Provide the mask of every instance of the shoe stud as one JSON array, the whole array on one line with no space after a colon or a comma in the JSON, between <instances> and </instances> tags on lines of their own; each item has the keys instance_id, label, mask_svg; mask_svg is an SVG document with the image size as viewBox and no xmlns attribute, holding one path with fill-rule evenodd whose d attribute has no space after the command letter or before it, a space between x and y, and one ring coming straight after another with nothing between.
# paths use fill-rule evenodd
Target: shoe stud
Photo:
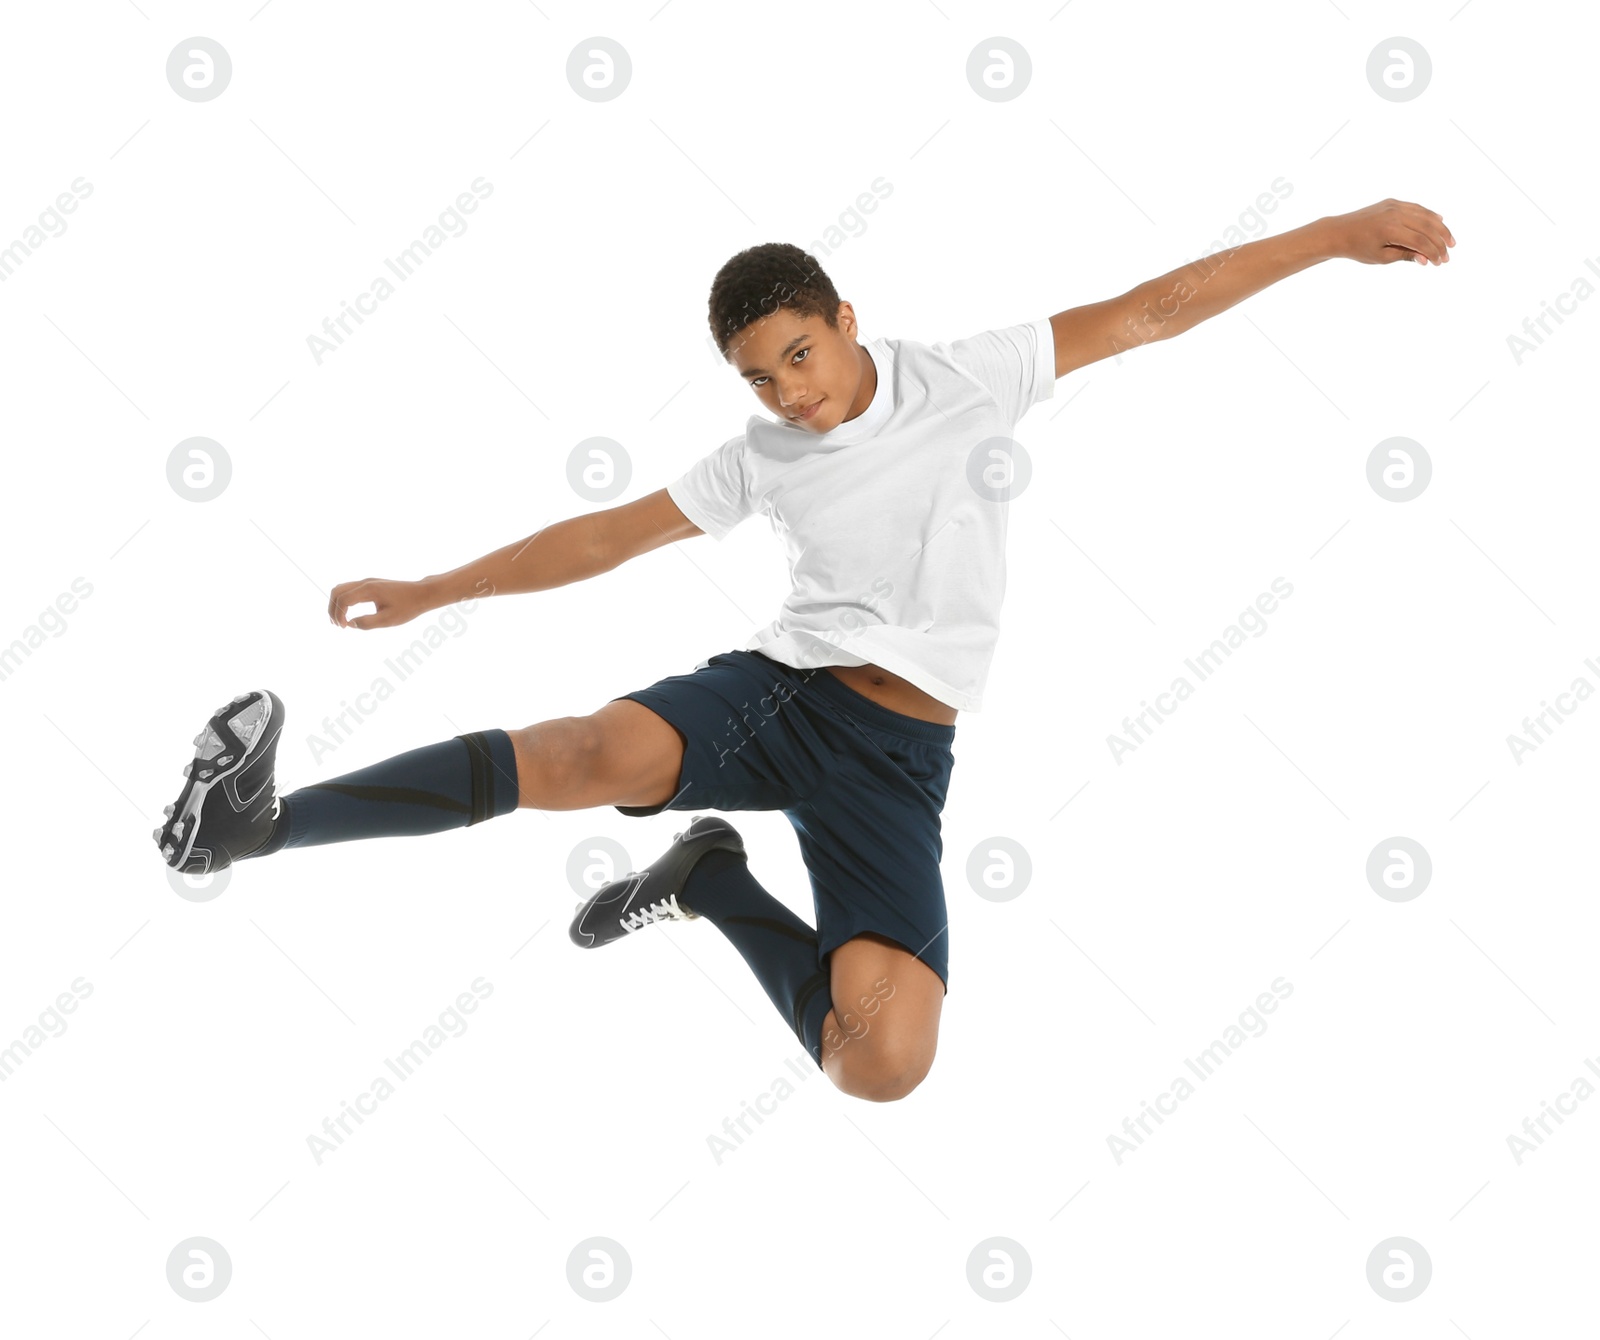
<instances>
[{"instance_id":1,"label":"shoe stud","mask_svg":"<svg viewBox=\"0 0 1600 1340\"><path fill-rule=\"evenodd\" d=\"M175 804L170 803L165 806L164 811L165 816L169 818L173 815L175 808Z\"/></svg>"},{"instance_id":2,"label":"shoe stud","mask_svg":"<svg viewBox=\"0 0 1600 1340\"><path fill-rule=\"evenodd\" d=\"M161 840L161 828L158 827L153 831L152 836L153 840L159 845Z\"/></svg>"},{"instance_id":3,"label":"shoe stud","mask_svg":"<svg viewBox=\"0 0 1600 1340\"><path fill-rule=\"evenodd\" d=\"M205 780L211 777L213 770L209 768L201 770L199 776L201 780Z\"/></svg>"},{"instance_id":4,"label":"shoe stud","mask_svg":"<svg viewBox=\"0 0 1600 1340\"><path fill-rule=\"evenodd\" d=\"M229 765L232 763L233 759L231 755L225 755L217 760L218 765L224 767Z\"/></svg>"},{"instance_id":5,"label":"shoe stud","mask_svg":"<svg viewBox=\"0 0 1600 1340\"><path fill-rule=\"evenodd\" d=\"M184 825L183 821L178 821L173 826L173 837L182 839L184 831Z\"/></svg>"},{"instance_id":6,"label":"shoe stud","mask_svg":"<svg viewBox=\"0 0 1600 1340\"><path fill-rule=\"evenodd\" d=\"M175 852L175 849L170 843L163 847L162 853L164 858L170 861Z\"/></svg>"}]
</instances>

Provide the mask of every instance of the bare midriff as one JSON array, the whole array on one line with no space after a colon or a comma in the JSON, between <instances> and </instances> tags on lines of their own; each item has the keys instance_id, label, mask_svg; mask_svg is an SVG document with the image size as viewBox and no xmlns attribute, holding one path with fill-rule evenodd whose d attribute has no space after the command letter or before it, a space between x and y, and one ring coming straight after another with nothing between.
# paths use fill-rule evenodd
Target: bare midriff
<instances>
[{"instance_id":1,"label":"bare midriff","mask_svg":"<svg viewBox=\"0 0 1600 1340\"><path fill-rule=\"evenodd\" d=\"M910 717L943 725L954 725L959 714L956 709L931 696L905 679L871 663L860 666L841 666L831 665L824 667L856 692L890 710Z\"/></svg>"}]
</instances>

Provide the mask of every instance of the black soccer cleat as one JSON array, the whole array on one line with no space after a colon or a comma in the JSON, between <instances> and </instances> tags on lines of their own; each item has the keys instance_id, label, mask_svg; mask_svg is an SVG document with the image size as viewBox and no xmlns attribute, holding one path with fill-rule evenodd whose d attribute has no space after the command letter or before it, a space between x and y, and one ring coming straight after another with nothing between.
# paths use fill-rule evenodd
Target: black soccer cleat
<instances>
[{"instance_id":1,"label":"black soccer cleat","mask_svg":"<svg viewBox=\"0 0 1600 1340\"><path fill-rule=\"evenodd\" d=\"M698 861L713 850L726 850L746 855L741 836L726 820L713 815L695 818L685 832L676 834L670 848L643 872L633 872L603 887L579 907L568 932L573 942L581 948L599 947L658 921L695 919L700 915L678 901L689 874Z\"/></svg>"},{"instance_id":2,"label":"black soccer cleat","mask_svg":"<svg viewBox=\"0 0 1600 1340\"><path fill-rule=\"evenodd\" d=\"M199 875L221 870L264 845L274 828L274 758L285 715L281 701L268 690L243 694L218 710L195 739L196 755L183 769L187 781L176 802L166 807L167 822L152 834L166 864L186 874Z\"/></svg>"}]
</instances>

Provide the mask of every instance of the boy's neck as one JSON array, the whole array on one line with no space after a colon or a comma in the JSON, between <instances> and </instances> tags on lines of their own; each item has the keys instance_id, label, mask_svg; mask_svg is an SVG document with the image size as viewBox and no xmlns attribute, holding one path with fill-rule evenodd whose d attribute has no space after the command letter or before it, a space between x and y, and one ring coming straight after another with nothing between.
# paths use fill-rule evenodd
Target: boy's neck
<instances>
[{"instance_id":1,"label":"boy's neck","mask_svg":"<svg viewBox=\"0 0 1600 1340\"><path fill-rule=\"evenodd\" d=\"M858 342L855 346L862 373L861 383L856 397L842 423L847 423L863 414L874 400L878 382L878 372L874 361L864 345Z\"/></svg>"}]
</instances>

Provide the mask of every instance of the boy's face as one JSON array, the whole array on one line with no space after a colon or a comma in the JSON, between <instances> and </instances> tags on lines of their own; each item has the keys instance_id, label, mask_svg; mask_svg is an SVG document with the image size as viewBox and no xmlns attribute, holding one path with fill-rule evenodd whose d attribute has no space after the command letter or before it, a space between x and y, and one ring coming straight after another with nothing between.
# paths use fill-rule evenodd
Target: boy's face
<instances>
[{"instance_id":1,"label":"boy's face","mask_svg":"<svg viewBox=\"0 0 1600 1340\"><path fill-rule=\"evenodd\" d=\"M862 412L870 402L876 385L869 385L870 357L855 339L857 325L850 303L841 301L837 316L837 329L830 329L820 317L799 317L786 307L752 323L735 336L725 357L754 390L763 405L781 420L814 433L824 433Z\"/></svg>"}]
</instances>

